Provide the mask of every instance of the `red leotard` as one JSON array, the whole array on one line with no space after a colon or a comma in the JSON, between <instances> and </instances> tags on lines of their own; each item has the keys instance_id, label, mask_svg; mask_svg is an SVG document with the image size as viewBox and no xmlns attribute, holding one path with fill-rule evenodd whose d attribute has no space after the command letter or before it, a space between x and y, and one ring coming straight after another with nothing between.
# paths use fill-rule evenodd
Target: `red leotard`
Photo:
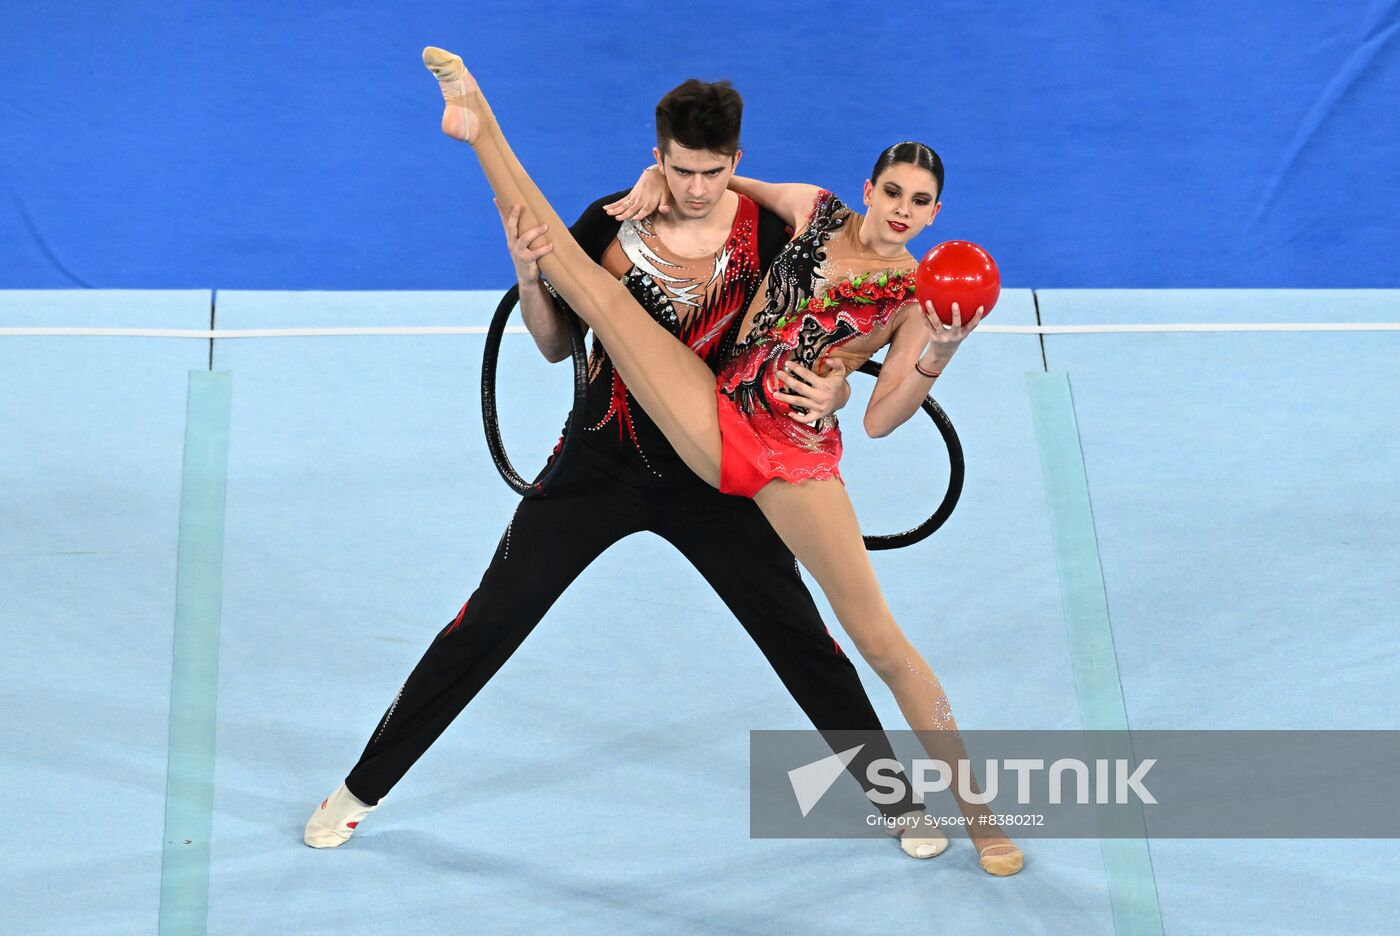
<instances>
[{"instance_id":1,"label":"red leotard","mask_svg":"<svg viewBox=\"0 0 1400 936\"><path fill-rule=\"evenodd\" d=\"M821 373L817 361L833 349L887 325L897 310L913 298L912 256L907 265L848 275L862 266L855 235L861 218L825 189L817 197L808 225L776 258L755 304L763 302L744 341L736 346L718 377L717 401L722 443L720 491L749 498L775 477L795 484L812 479L840 478L838 464L842 449L840 429L833 415L811 428L790 418L791 406L771 394L785 389L776 375L790 360Z\"/></svg>"}]
</instances>

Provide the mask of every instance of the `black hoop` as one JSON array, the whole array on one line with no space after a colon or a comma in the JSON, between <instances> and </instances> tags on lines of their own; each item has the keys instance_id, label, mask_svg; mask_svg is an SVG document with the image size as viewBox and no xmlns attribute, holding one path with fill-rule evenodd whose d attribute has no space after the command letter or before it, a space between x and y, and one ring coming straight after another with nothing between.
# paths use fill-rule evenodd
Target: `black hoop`
<instances>
[{"instance_id":1,"label":"black hoop","mask_svg":"<svg viewBox=\"0 0 1400 936\"><path fill-rule=\"evenodd\" d=\"M948 416L931 396L927 396L920 406L933 421L948 449L950 472L948 488L942 502L934 513L920 525L901 533L863 536L867 550L873 551L899 548L911 545L926 538L942 526L951 515L960 497L965 477L964 455L960 441ZM858 371L877 378L882 367L876 361L869 361Z\"/></svg>"},{"instance_id":2,"label":"black hoop","mask_svg":"<svg viewBox=\"0 0 1400 936\"><path fill-rule=\"evenodd\" d=\"M482 414L488 447L498 471L509 486L523 496L530 497L544 494L564 476L582 429L588 389L587 356L582 328L575 314L567 315L567 328L574 367L574 401L562 441L552 458L532 482L525 480L514 468L505 451L499 428L495 382L501 337L519 296L518 286L512 286L499 303L488 330L483 351L482 374ZM911 545L926 538L942 526L951 515L960 497L965 477L964 453L959 438L946 412L929 396L920 404L939 432L948 450L950 471L948 487L941 504L930 517L917 526L901 533L863 536L866 548L872 551L893 549ZM858 371L877 378L882 366L874 361L868 361Z\"/></svg>"},{"instance_id":3,"label":"black hoop","mask_svg":"<svg viewBox=\"0 0 1400 936\"><path fill-rule=\"evenodd\" d=\"M500 433L496 399L496 375L500 344L508 320L518 301L520 288L512 286L503 297L497 308L487 333L483 350L481 395L483 423L489 450L499 473L509 486L524 497L543 495L564 476L582 430L588 388L587 357L582 328L576 315L568 312L566 319L574 371L574 402L561 443L545 467L532 482L526 481L514 468L506 454Z\"/></svg>"}]
</instances>

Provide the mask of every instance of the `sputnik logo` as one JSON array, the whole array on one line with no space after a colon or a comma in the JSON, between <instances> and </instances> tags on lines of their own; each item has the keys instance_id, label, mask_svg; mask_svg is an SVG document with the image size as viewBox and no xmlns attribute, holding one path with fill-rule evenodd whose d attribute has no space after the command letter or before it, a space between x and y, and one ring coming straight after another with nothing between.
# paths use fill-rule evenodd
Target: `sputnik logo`
<instances>
[{"instance_id":1,"label":"sputnik logo","mask_svg":"<svg viewBox=\"0 0 1400 936\"><path fill-rule=\"evenodd\" d=\"M865 745L862 744L788 771L788 776L801 811L802 817L806 817L845 770L849 763Z\"/></svg>"}]
</instances>

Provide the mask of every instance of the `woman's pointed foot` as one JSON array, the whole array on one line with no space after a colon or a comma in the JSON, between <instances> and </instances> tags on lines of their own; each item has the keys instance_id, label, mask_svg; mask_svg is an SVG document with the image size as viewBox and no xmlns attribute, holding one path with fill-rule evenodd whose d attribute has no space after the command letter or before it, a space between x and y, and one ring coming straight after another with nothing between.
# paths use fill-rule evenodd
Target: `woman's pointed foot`
<instances>
[{"instance_id":1,"label":"woman's pointed foot","mask_svg":"<svg viewBox=\"0 0 1400 936\"><path fill-rule=\"evenodd\" d=\"M978 845L979 865L987 873L997 876L1008 876L1018 873L1024 865L1024 856L1020 849L1008 840Z\"/></svg>"},{"instance_id":2,"label":"woman's pointed foot","mask_svg":"<svg viewBox=\"0 0 1400 936\"><path fill-rule=\"evenodd\" d=\"M465 67L460 57L440 48L430 46L423 49L422 58L425 65L439 82L445 105L441 125L443 132L454 139L469 143L474 142L480 125L481 100L477 84Z\"/></svg>"}]
</instances>

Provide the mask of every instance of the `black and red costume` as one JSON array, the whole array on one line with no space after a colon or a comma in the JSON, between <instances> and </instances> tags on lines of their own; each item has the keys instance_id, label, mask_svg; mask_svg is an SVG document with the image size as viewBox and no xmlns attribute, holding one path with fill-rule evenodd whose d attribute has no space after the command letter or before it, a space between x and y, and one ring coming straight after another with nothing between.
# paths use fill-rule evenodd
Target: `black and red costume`
<instances>
[{"instance_id":1,"label":"black and red costume","mask_svg":"<svg viewBox=\"0 0 1400 936\"><path fill-rule=\"evenodd\" d=\"M512 654L571 582L609 546L632 533L649 530L672 544L696 568L743 625L793 697L818 730L863 729L873 738L847 767L869 791L865 767L874 758L892 756L874 710L849 659L830 636L788 550L751 500L722 494L693 475L623 384L605 350L595 338L590 359L586 427L568 473L548 495L521 500L479 585L454 619L439 632L385 713L345 783L354 797L374 805L390 790ZM717 371L733 355L737 332L768 267L789 238L782 221L742 196L727 242L713 256L697 259L672 256L645 222L619 223L601 208L620 193L593 202L570 230L592 259L621 276L638 303ZM887 815L900 815L918 807L908 800L879 808Z\"/></svg>"}]
</instances>

